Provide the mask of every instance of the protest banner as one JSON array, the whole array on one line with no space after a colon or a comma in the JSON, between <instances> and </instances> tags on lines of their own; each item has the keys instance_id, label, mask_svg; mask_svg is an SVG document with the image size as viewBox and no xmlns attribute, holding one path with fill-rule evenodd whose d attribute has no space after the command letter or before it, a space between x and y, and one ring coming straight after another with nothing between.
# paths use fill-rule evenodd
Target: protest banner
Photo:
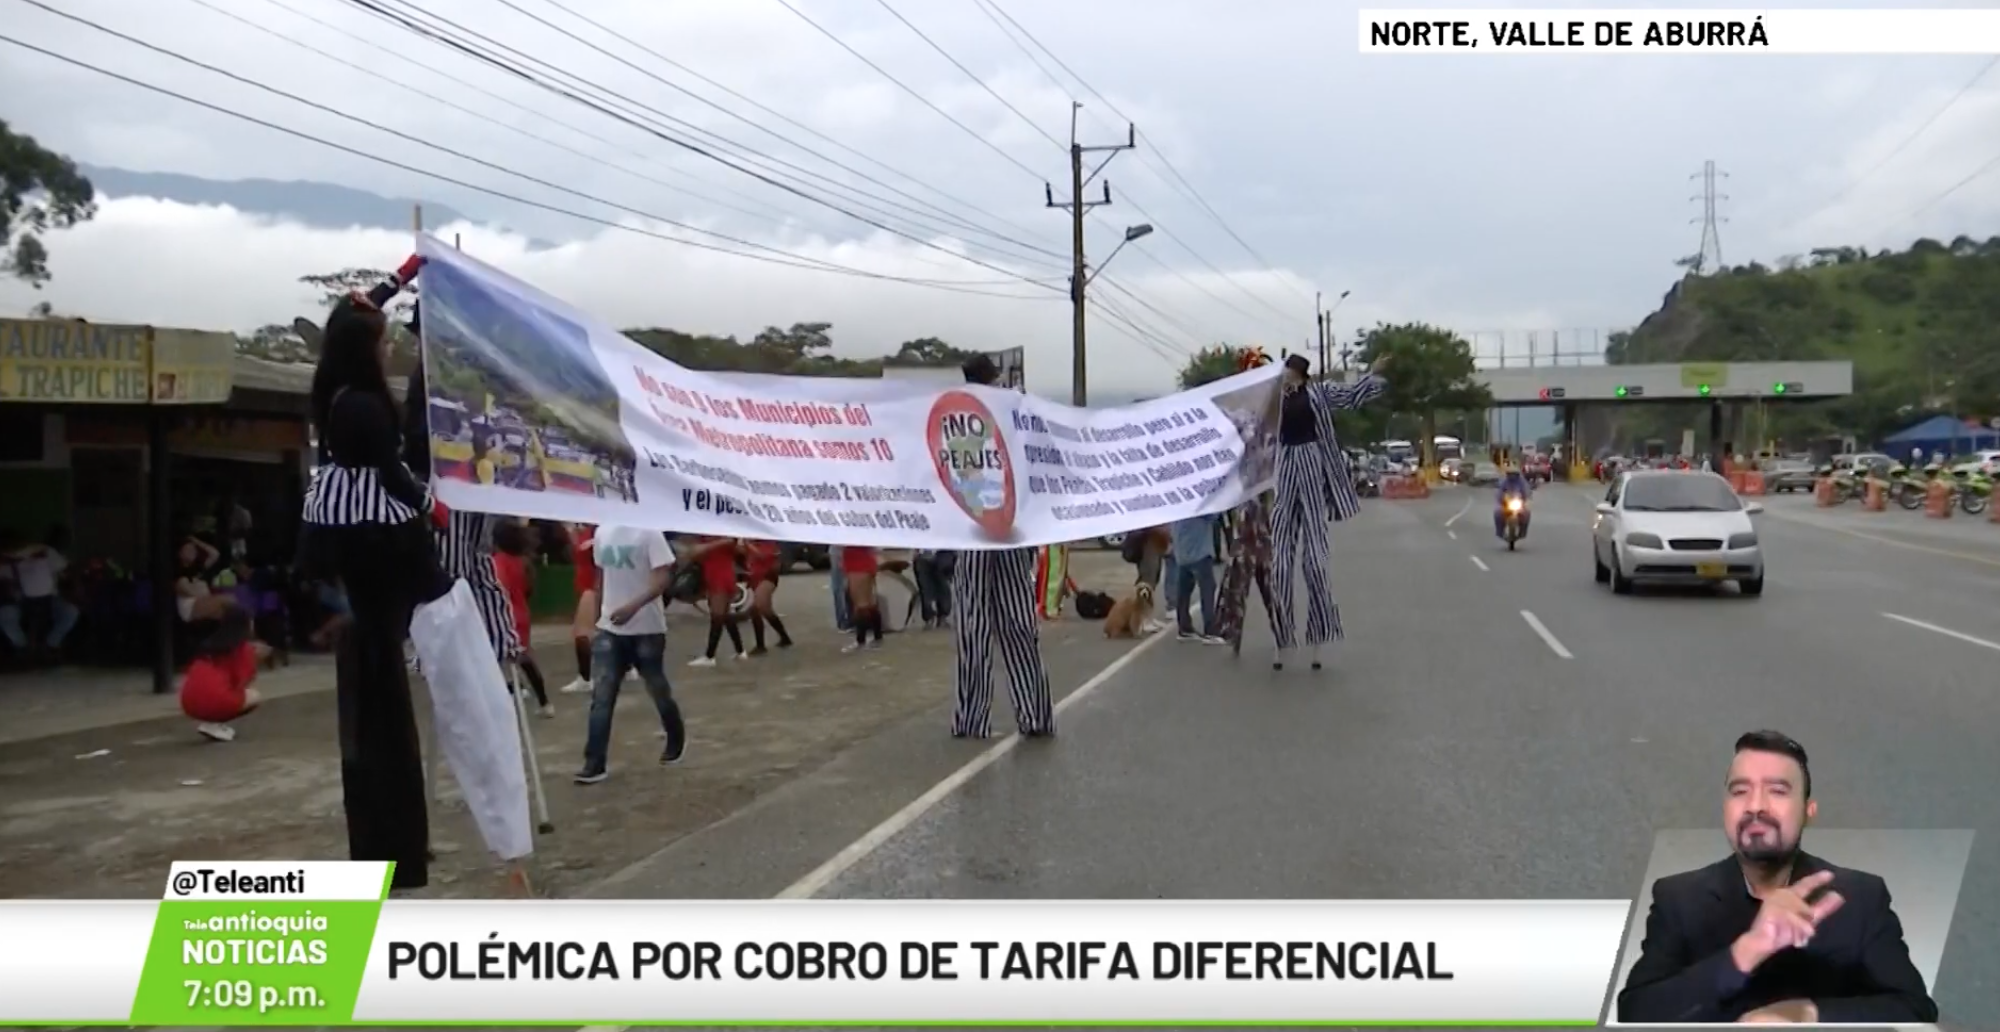
<instances>
[{"instance_id":1,"label":"protest banner","mask_svg":"<svg viewBox=\"0 0 2000 1032\"><path fill-rule=\"evenodd\" d=\"M1005 389L970 386L857 390L853 380L715 374L682 368L560 301L427 235L420 235L423 340L438 497L451 507L556 520L647 527L679 532L856 546L984 549L1072 542L1225 510L1270 487L1274 474L1279 401L1278 368L1261 369L1158 400L1117 408L1079 409Z\"/></svg>"}]
</instances>

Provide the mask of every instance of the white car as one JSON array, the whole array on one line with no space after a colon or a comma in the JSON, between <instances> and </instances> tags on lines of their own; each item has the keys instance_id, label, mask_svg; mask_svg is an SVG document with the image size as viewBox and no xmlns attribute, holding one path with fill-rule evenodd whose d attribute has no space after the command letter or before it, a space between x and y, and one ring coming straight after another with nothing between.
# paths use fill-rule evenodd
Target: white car
<instances>
[{"instance_id":1,"label":"white car","mask_svg":"<svg viewBox=\"0 0 2000 1032\"><path fill-rule=\"evenodd\" d=\"M1987 449L1978 451L1966 462L1953 467L1953 472L1962 475L1976 471L1991 476L2000 474L2000 450Z\"/></svg>"},{"instance_id":2,"label":"white car","mask_svg":"<svg viewBox=\"0 0 2000 1032\"><path fill-rule=\"evenodd\" d=\"M1766 571L1757 534L1750 517L1763 511L1761 504L1744 502L1721 476L1706 472L1641 470L1620 474L1597 507L1593 527L1593 557L1596 582L1609 583L1616 594L1629 594L1634 583L1707 584L1735 581L1746 596L1762 595Z\"/></svg>"}]
</instances>

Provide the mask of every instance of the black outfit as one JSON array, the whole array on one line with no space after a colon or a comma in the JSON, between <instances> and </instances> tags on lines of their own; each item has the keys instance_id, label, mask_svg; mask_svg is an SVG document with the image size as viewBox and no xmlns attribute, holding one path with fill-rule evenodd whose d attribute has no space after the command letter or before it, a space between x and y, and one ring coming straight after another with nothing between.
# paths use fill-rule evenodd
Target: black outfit
<instances>
[{"instance_id":1,"label":"black outfit","mask_svg":"<svg viewBox=\"0 0 2000 1032\"><path fill-rule=\"evenodd\" d=\"M340 639L336 657L336 687L343 795L351 860L395 861L393 888L416 888L427 884L428 831L423 767L404 648L414 607L442 596L452 584L439 566L428 521L429 500L401 459L401 439L393 404L387 396L367 390L346 390L334 398L321 431L322 445L303 511L302 564L307 571L331 573L345 587L353 622Z\"/></svg>"},{"instance_id":2,"label":"black outfit","mask_svg":"<svg viewBox=\"0 0 2000 1032\"><path fill-rule=\"evenodd\" d=\"M1319 438L1316 416L1307 390L1302 388L1287 391L1283 394L1280 427L1280 444L1290 446L1317 443Z\"/></svg>"},{"instance_id":3,"label":"black outfit","mask_svg":"<svg viewBox=\"0 0 2000 1032\"><path fill-rule=\"evenodd\" d=\"M1656 881L1640 954L1617 1000L1621 1023L1729 1023L1760 1007L1787 1000L1809 999L1818 1007L1819 1023L1916 1024L1937 1022L1937 1009L1912 962L1885 883L1876 875L1837 867L1801 852L1792 867L1794 880L1821 871L1835 871L1829 890L1839 892L1846 903L1821 924L1808 947L1778 952L1748 976L1738 971L1728 951L1731 943L1749 929L1761 904L1751 893L1733 856L1703 868Z\"/></svg>"}]
</instances>

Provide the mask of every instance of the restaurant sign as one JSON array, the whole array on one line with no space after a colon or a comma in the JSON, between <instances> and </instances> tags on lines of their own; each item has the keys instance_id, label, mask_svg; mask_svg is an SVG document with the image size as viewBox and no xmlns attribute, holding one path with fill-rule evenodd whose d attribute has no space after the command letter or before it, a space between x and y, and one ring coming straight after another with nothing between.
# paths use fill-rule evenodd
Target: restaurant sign
<instances>
[{"instance_id":1,"label":"restaurant sign","mask_svg":"<svg viewBox=\"0 0 2000 1032\"><path fill-rule=\"evenodd\" d=\"M228 333L92 323L80 320L0 319L0 401L70 404L215 404L227 401L231 388L236 339Z\"/></svg>"}]
</instances>

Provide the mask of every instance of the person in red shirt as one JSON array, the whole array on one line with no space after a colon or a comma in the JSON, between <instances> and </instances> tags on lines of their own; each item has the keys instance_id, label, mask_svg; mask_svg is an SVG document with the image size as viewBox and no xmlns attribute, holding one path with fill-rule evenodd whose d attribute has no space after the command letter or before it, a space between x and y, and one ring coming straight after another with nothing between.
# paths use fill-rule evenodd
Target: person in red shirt
<instances>
[{"instance_id":1,"label":"person in red shirt","mask_svg":"<svg viewBox=\"0 0 2000 1032\"><path fill-rule=\"evenodd\" d=\"M224 614L216 631L206 640L183 674L178 698L184 713L197 722L196 732L216 742L231 742L237 734L230 723L258 707L262 697L252 686L260 665L270 654L269 647L253 638L250 614L239 607Z\"/></svg>"},{"instance_id":2,"label":"person in red shirt","mask_svg":"<svg viewBox=\"0 0 2000 1032\"><path fill-rule=\"evenodd\" d=\"M866 647L881 647L883 626L876 590L878 559L876 550L871 547L845 546L842 552L841 564L847 585L856 641L842 650L850 652Z\"/></svg>"},{"instance_id":3,"label":"person in red shirt","mask_svg":"<svg viewBox=\"0 0 2000 1032\"><path fill-rule=\"evenodd\" d=\"M736 619L731 610L737 586L737 538L709 537L704 539L683 559L700 564L710 620L710 625L705 654L692 661L690 665L700 667L714 666L721 639L726 631L738 661L747 658Z\"/></svg>"},{"instance_id":4,"label":"person in red shirt","mask_svg":"<svg viewBox=\"0 0 2000 1032\"><path fill-rule=\"evenodd\" d=\"M524 647L514 660L536 696L541 716L551 719L555 714L546 689L546 683L532 652L530 601L534 576L533 566L528 557L531 551L531 530L519 521L509 519L498 522L493 529L494 552L492 559L498 581L507 595L517 637Z\"/></svg>"},{"instance_id":5,"label":"person in red shirt","mask_svg":"<svg viewBox=\"0 0 2000 1032\"><path fill-rule=\"evenodd\" d=\"M794 644L774 607L775 592L778 586L780 549L777 542L768 540L747 540L739 542L739 548L745 557L749 584L752 594L750 617L754 639L751 655L766 654L766 625L776 632L780 649Z\"/></svg>"},{"instance_id":6,"label":"person in red shirt","mask_svg":"<svg viewBox=\"0 0 2000 1032\"><path fill-rule=\"evenodd\" d=\"M599 575L592 548L594 527L587 524L574 524L569 527L577 604L572 626L573 647L578 673L576 679L561 689L566 694L583 694L591 692L591 648L600 614Z\"/></svg>"}]
</instances>

